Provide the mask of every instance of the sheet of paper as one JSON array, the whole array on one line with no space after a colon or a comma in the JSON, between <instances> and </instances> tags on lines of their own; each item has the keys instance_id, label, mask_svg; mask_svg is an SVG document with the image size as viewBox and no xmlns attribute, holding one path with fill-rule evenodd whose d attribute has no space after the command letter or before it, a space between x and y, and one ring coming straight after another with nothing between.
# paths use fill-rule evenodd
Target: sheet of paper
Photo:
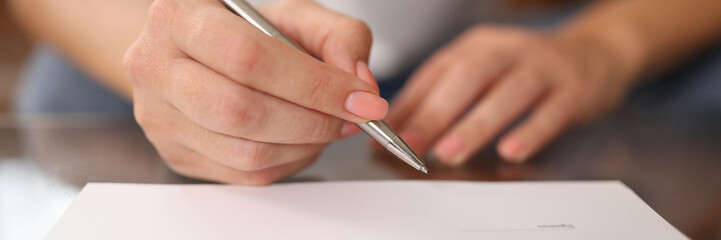
<instances>
[{"instance_id":1,"label":"sheet of paper","mask_svg":"<svg viewBox=\"0 0 721 240\"><path fill-rule=\"evenodd\" d=\"M374 181L370 182L329 182L280 184L262 188L221 185L156 185L93 183L87 185L49 233L46 239L344 239L551 239L555 240L572 239L653 239L688 239L658 215L625 185L616 181L572 182L530 182L496 183L426 181Z\"/></svg>"}]
</instances>

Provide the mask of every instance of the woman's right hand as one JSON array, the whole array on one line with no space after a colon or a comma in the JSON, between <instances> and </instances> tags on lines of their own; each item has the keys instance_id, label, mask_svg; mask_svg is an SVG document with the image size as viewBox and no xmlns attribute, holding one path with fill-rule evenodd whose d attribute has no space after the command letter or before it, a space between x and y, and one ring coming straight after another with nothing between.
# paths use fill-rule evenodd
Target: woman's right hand
<instances>
[{"instance_id":1,"label":"woman's right hand","mask_svg":"<svg viewBox=\"0 0 721 240\"><path fill-rule=\"evenodd\" d=\"M313 162L320 152L329 142L359 131L352 123L384 118L388 108L387 102L378 96L378 90L367 63L372 38L368 27L360 21L335 13L307 0L287 0L262 9L267 18L314 56L309 56L266 35L229 11L218 0L156 0L150 10L148 21L142 34L126 54L124 61L125 72L132 81L135 117L147 136L171 169L185 176L214 181L246 185L265 185L301 170Z\"/></svg>"}]
</instances>

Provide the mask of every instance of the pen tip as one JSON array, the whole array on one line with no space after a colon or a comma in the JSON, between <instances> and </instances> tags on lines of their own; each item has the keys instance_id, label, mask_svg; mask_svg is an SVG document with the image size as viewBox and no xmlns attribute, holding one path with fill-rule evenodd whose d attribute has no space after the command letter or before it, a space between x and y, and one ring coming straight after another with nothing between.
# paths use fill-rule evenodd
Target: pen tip
<instances>
[{"instance_id":1,"label":"pen tip","mask_svg":"<svg viewBox=\"0 0 721 240\"><path fill-rule=\"evenodd\" d=\"M428 174L428 169L424 166L423 165L420 169L420 171L426 174Z\"/></svg>"}]
</instances>

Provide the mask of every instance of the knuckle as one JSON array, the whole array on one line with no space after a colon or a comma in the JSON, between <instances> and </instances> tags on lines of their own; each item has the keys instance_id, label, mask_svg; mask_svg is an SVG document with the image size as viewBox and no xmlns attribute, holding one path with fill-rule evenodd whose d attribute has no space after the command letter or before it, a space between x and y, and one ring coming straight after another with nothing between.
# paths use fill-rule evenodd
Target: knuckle
<instances>
[{"instance_id":1,"label":"knuckle","mask_svg":"<svg viewBox=\"0 0 721 240\"><path fill-rule=\"evenodd\" d=\"M134 109L133 110L135 119L139 126L140 126L144 129L152 128L155 125L150 112L142 103L138 102L137 101L134 105Z\"/></svg>"},{"instance_id":2,"label":"knuckle","mask_svg":"<svg viewBox=\"0 0 721 240\"><path fill-rule=\"evenodd\" d=\"M227 73L231 75L230 78L240 81L253 86L252 82L248 81L256 78L254 73L260 72L259 67L260 67L265 54L265 45L252 37L240 37L232 39L227 43L225 60L226 66L224 66Z\"/></svg>"},{"instance_id":3,"label":"knuckle","mask_svg":"<svg viewBox=\"0 0 721 240\"><path fill-rule=\"evenodd\" d=\"M327 105L327 103L324 103L324 99L327 92L323 90L327 88L326 84L327 85L331 83L325 76L319 76L311 81L307 81L308 89L309 92L300 96L302 99L302 101L309 105L306 106L315 107Z\"/></svg>"},{"instance_id":4,"label":"knuckle","mask_svg":"<svg viewBox=\"0 0 721 240\"><path fill-rule=\"evenodd\" d=\"M239 147L239 152L237 156L241 156L236 165L239 170L253 172L262 170L268 167L268 160L272 158L272 152L270 148L270 145L258 142L250 141L244 141Z\"/></svg>"},{"instance_id":5,"label":"knuckle","mask_svg":"<svg viewBox=\"0 0 721 240\"><path fill-rule=\"evenodd\" d=\"M124 71L126 75L133 84L133 86L140 86L143 80L148 76L149 72L148 66L151 64L147 64L148 60L148 56L145 55L141 49L142 45L140 42L136 42L125 54L122 61L122 66Z\"/></svg>"},{"instance_id":6,"label":"knuckle","mask_svg":"<svg viewBox=\"0 0 721 240\"><path fill-rule=\"evenodd\" d=\"M158 153L167 166L174 172L181 175L186 176L191 176L194 174L191 174L194 169L193 165L192 160L188 159L184 153L178 152L178 149L167 149L158 147Z\"/></svg>"},{"instance_id":7,"label":"knuckle","mask_svg":"<svg viewBox=\"0 0 721 240\"><path fill-rule=\"evenodd\" d=\"M325 115L319 117L314 123L314 127L312 131L310 139L314 142L325 142L339 137L339 133L338 126L340 126L341 121L330 116Z\"/></svg>"},{"instance_id":8,"label":"knuckle","mask_svg":"<svg viewBox=\"0 0 721 240\"><path fill-rule=\"evenodd\" d=\"M260 119L257 109L253 107L250 99L241 95L234 97L221 97L213 107L211 113L215 116L214 119L216 127L221 131L242 134L246 131L255 127Z\"/></svg>"},{"instance_id":9,"label":"knuckle","mask_svg":"<svg viewBox=\"0 0 721 240\"><path fill-rule=\"evenodd\" d=\"M140 59L137 49L137 43L128 49L124 55L122 62L122 68L126 75L131 81L135 81L135 79L139 79L142 73L143 72L139 70L143 68L143 65L138 63Z\"/></svg>"},{"instance_id":10,"label":"knuckle","mask_svg":"<svg viewBox=\"0 0 721 240\"><path fill-rule=\"evenodd\" d=\"M241 29L250 30L250 24L247 28L235 29L234 31L241 31L241 34L228 34L218 30L220 25L221 28L229 25L218 19L218 9L214 7L201 7L192 13L192 24L184 24L186 28L182 32L183 38L187 38L187 42L210 42L216 45L216 49L224 49L220 57L223 63L219 67L220 72L237 81L243 81L252 80L253 73L261 72L256 68L261 66L266 54L268 48L263 40L258 38L254 31L245 31Z\"/></svg>"}]
</instances>

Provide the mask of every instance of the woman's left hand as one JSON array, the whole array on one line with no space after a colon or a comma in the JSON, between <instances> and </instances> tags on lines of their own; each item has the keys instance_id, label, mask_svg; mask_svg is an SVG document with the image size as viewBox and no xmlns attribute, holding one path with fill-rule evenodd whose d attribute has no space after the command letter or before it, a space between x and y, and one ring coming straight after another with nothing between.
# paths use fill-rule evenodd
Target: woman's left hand
<instances>
[{"instance_id":1,"label":"woman's left hand","mask_svg":"<svg viewBox=\"0 0 721 240\"><path fill-rule=\"evenodd\" d=\"M425 153L430 149L438 160L451 165L459 165L465 162L517 120L529 113L528 117L501 138L497 150L504 159L515 162L523 162L536 153L570 126L589 120L611 109L620 102L628 90L631 78L624 63L612 49L596 45L592 42L541 33L519 28L484 26L478 26L469 30L433 56L411 77L410 81L394 100L387 122L393 127L400 130L401 137L419 153Z\"/></svg>"}]
</instances>

